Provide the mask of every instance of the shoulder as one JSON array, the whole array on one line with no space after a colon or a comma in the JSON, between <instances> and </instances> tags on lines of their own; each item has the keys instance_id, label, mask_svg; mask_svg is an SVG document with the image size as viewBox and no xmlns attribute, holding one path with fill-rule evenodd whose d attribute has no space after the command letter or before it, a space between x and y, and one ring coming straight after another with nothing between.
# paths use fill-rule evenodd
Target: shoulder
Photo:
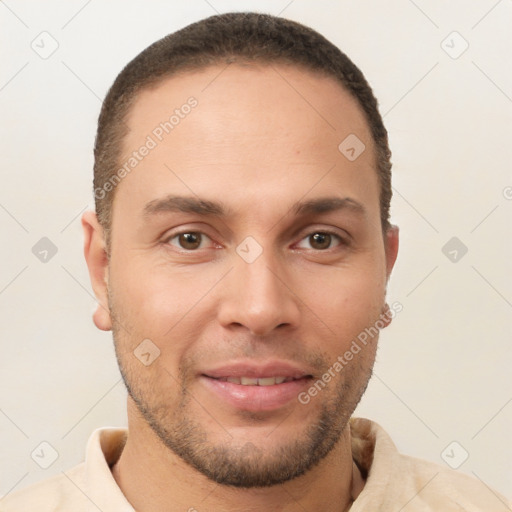
<instances>
[{"instance_id":1,"label":"shoulder","mask_svg":"<svg viewBox=\"0 0 512 512\"><path fill-rule=\"evenodd\" d=\"M127 430L123 428L102 428L94 431L91 435L87 444L85 461L72 469L18 491L12 492L0 499L0 512L59 512L76 512L113 509L119 512L134 510L125 499L111 474L110 467L118 458L123 449L127 434Z\"/></svg>"},{"instance_id":2,"label":"shoulder","mask_svg":"<svg viewBox=\"0 0 512 512\"><path fill-rule=\"evenodd\" d=\"M481 511L510 512L510 505L505 498L482 481L470 475L427 461L404 455L400 455L400 467L403 475L407 475L406 479L408 483L411 510L416 510L412 505L414 501L417 505L429 506L424 510L453 510L458 512L469 511ZM406 506L404 512L409 510Z\"/></svg>"},{"instance_id":3,"label":"shoulder","mask_svg":"<svg viewBox=\"0 0 512 512\"><path fill-rule=\"evenodd\" d=\"M388 434L376 423L369 420L356 418L351 420L352 448L354 460L366 478L365 486L351 509L355 512L366 510L400 510L404 512L426 512L435 511L452 512L477 511L510 512L510 506L505 498L478 479L435 463L400 454Z\"/></svg>"},{"instance_id":4,"label":"shoulder","mask_svg":"<svg viewBox=\"0 0 512 512\"><path fill-rule=\"evenodd\" d=\"M78 512L87 508L87 499L84 493L80 490L84 485L84 465L83 463L70 470L17 491L15 491L0 499L0 512L32 512L37 509L40 512L58 512L72 510Z\"/></svg>"}]
</instances>

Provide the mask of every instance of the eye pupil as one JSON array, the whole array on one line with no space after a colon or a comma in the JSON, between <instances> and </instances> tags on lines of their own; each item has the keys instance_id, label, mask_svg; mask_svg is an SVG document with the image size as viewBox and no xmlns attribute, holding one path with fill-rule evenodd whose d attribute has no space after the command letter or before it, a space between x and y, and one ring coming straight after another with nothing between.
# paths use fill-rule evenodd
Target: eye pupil
<instances>
[{"instance_id":1,"label":"eye pupil","mask_svg":"<svg viewBox=\"0 0 512 512\"><path fill-rule=\"evenodd\" d=\"M179 235L179 242L181 246L185 249L195 249L199 247L201 243L201 235L198 233L183 233Z\"/></svg>"},{"instance_id":2,"label":"eye pupil","mask_svg":"<svg viewBox=\"0 0 512 512\"><path fill-rule=\"evenodd\" d=\"M331 243L331 235L327 233L315 233L312 235L310 235L310 242L312 246L313 247L317 249L325 249L329 247Z\"/></svg>"}]
</instances>

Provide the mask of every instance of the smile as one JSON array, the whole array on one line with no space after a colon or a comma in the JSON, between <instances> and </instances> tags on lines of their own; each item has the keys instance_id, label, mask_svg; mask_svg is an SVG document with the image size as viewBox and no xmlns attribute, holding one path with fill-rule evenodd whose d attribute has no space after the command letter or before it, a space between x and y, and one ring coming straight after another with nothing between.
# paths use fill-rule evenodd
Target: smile
<instances>
[{"instance_id":1,"label":"smile","mask_svg":"<svg viewBox=\"0 0 512 512\"><path fill-rule=\"evenodd\" d=\"M281 376L273 377L258 378L243 376L241 377L223 377L216 379L222 381L245 386L270 386L286 382L290 382L297 379L295 379L292 377L285 377Z\"/></svg>"}]
</instances>

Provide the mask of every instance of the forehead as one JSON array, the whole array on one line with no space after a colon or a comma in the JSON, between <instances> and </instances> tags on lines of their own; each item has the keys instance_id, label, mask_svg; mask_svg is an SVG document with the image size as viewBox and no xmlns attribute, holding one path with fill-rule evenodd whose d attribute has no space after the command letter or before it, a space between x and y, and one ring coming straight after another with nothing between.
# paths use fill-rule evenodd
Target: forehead
<instances>
[{"instance_id":1,"label":"forehead","mask_svg":"<svg viewBox=\"0 0 512 512\"><path fill-rule=\"evenodd\" d=\"M304 195L319 179L326 192L334 185L349 188L355 197L369 188L378 189L372 136L362 110L355 99L335 79L293 66L280 64L252 65L229 64L211 66L194 72L183 72L140 92L126 119L129 130L123 145L123 163L128 161L133 152L145 145L152 147L118 188L127 190L132 201L150 200L164 193L182 193L229 198L243 206L251 191L270 201L280 201L285 194ZM356 160L349 160L340 148L346 139L359 141L365 149Z\"/></svg>"},{"instance_id":2,"label":"forehead","mask_svg":"<svg viewBox=\"0 0 512 512\"><path fill-rule=\"evenodd\" d=\"M367 139L371 139L364 115L356 99L334 78L295 65L274 63L232 63L225 65L213 65L197 70L180 72L139 93L127 117L127 125L131 129L126 141L129 147L141 133L151 133L155 127L154 122L163 123L192 96L196 99L200 108L194 110L195 128L210 139L220 132L214 129L222 125L222 132L244 125L245 131L241 134L234 129L232 135L238 134L241 139L247 134L264 136L279 126L288 129L282 136L302 134L312 141L317 133L319 138L328 133L337 141L348 129ZM300 120L308 122L304 125L296 122ZM212 113L217 119L215 125ZM206 121L202 125L201 118Z\"/></svg>"}]
</instances>

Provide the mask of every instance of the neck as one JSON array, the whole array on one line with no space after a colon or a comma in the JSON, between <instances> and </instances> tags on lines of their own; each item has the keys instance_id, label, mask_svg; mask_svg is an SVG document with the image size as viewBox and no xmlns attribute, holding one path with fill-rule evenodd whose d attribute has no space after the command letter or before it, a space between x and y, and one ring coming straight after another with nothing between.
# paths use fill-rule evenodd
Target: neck
<instances>
[{"instance_id":1,"label":"neck","mask_svg":"<svg viewBox=\"0 0 512 512\"><path fill-rule=\"evenodd\" d=\"M123 451L112 472L118 485L128 500L138 512L177 512L190 511L213 512L231 510L242 512L265 510L269 512L301 512L305 510L342 511L347 509L362 487L361 477L352 459L350 443L350 431L347 427L334 449L316 466L305 474L283 484L265 488L241 489L220 485L212 481L186 463L165 446L139 414L130 398L128 405L129 435Z\"/></svg>"}]
</instances>

